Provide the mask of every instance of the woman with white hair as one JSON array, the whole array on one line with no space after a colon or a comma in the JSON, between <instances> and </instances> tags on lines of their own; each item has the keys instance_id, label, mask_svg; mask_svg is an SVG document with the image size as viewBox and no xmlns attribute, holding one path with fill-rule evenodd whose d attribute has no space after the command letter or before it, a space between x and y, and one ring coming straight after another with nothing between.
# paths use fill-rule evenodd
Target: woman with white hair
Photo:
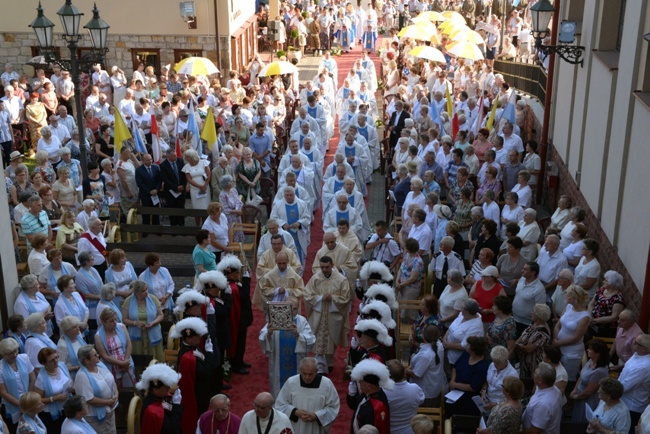
<instances>
[{"instance_id":1,"label":"woman with white hair","mask_svg":"<svg viewBox=\"0 0 650 434\"><path fill-rule=\"evenodd\" d=\"M481 316L479 313L479 303L472 299L467 299L464 303L461 311L457 318L452 322L444 336L442 341L446 351L449 363L453 365L465 350L467 342L467 338L471 336L484 336L484 331Z\"/></svg>"},{"instance_id":2,"label":"woman with white hair","mask_svg":"<svg viewBox=\"0 0 650 434\"><path fill-rule=\"evenodd\" d=\"M112 374L100 361L99 355L92 345L86 345L79 349L77 356L81 366L74 383L76 395L85 397L88 405L88 413L86 420L98 434L116 434L115 417L115 409L118 404L119 395L117 385Z\"/></svg>"},{"instance_id":3,"label":"woman with white hair","mask_svg":"<svg viewBox=\"0 0 650 434\"><path fill-rule=\"evenodd\" d=\"M34 368L26 354L19 354L19 343L14 339L3 339L0 343L0 354L3 358L0 362L0 394L4 410L2 415L10 429L15 430L7 432L15 432L17 419L20 415L19 404L19 400L20 396L29 391L33 386L35 379Z\"/></svg>"},{"instance_id":4,"label":"woman with white hair","mask_svg":"<svg viewBox=\"0 0 650 434\"><path fill-rule=\"evenodd\" d=\"M111 70L111 74L110 80L113 91L114 92L113 103L114 106L119 107L120 102L123 100L126 94L127 86L127 80L124 73L121 69L116 66L112 66Z\"/></svg>"},{"instance_id":5,"label":"woman with white hair","mask_svg":"<svg viewBox=\"0 0 650 434\"><path fill-rule=\"evenodd\" d=\"M29 334L25 342L25 352L28 356L33 367L40 369L42 366L38 359L38 354L41 349L48 347L56 350L57 346L46 334L47 328L45 319L42 313L33 313L27 317L25 323L29 332Z\"/></svg>"},{"instance_id":6,"label":"woman with white hair","mask_svg":"<svg viewBox=\"0 0 650 434\"><path fill-rule=\"evenodd\" d=\"M185 151L184 158L186 163L182 170L186 177L188 185L190 185L190 194L193 209L206 209L211 199L209 189L211 174L208 161L200 158L197 152L192 149Z\"/></svg>"},{"instance_id":7,"label":"woman with white hair","mask_svg":"<svg viewBox=\"0 0 650 434\"><path fill-rule=\"evenodd\" d=\"M117 174L113 166L111 159L106 158L101 161L101 168L102 170L101 175L105 185L107 195L112 195L115 204L119 204L121 200L121 196L120 189L117 182L118 181Z\"/></svg>"},{"instance_id":8,"label":"woman with white hair","mask_svg":"<svg viewBox=\"0 0 650 434\"><path fill-rule=\"evenodd\" d=\"M224 176L228 175L234 178L234 169L232 165L228 163L228 159L223 155L213 159L216 163L213 168L210 183L212 191L212 201L219 201L219 196L222 189L221 185L221 181Z\"/></svg>"},{"instance_id":9,"label":"woman with white hair","mask_svg":"<svg viewBox=\"0 0 650 434\"><path fill-rule=\"evenodd\" d=\"M402 219L405 219L406 210L410 204L416 204L418 208L425 209L426 203L426 198L422 191L423 187L423 183L422 179L416 176L411 179L411 191L407 195L402 208Z\"/></svg>"},{"instance_id":10,"label":"woman with white hair","mask_svg":"<svg viewBox=\"0 0 650 434\"><path fill-rule=\"evenodd\" d=\"M53 197L61 206L63 210L75 211L79 208L79 204L76 199L76 187L70 175L70 169L64 165L60 165L57 169L58 178L52 186Z\"/></svg>"},{"instance_id":11,"label":"woman with white hair","mask_svg":"<svg viewBox=\"0 0 650 434\"><path fill-rule=\"evenodd\" d=\"M394 153L392 163L393 168L398 168L401 164L405 164L408 160L408 149L410 142L409 137L400 137L398 140L397 148ZM397 178L397 173L393 171L393 179Z\"/></svg>"},{"instance_id":12,"label":"woman with white hair","mask_svg":"<svg viewBox=\"0 0 650 434\"><path fill-rule=\"evenodd\" d=\"M49 161L53 164L55 168L60 163L60 158L58 152L62 145L58 137L58 136L52 134L51 127L46 126L41 129L41 137L38 141L37 149L38 151L42 150L47 152Z\"/></svg>"},{"instance_id":13,"label":"woman with white hair","mask_svg":"<svg viewBox=\"0 0 650 434\"><path fill-rule=\"evenodd\" d=\"M591 325L597 332L597 336L614 337L616 333L618 318L625 306L621 291L624 283L623 277L617 272L613 270L605 271L602 287L597 290L596 294L589 303L588 310L592 316Z\"/></svg>"},{"instance_id":14,"label":"woman with white hair","mask_svg":"<svg viewBox=\"0 0 650 434\"><path fill-rule=\"evenodd\" d=\"M222 212L227 217L228 225L230 228L233 224L242 222L242 211L243 203L239 196L237 189L234 188L235 184L233 177L229 175L224 175L221 179L221 192L219 195L219 201L222 206ZM242 231L236 231L233 242L241 242L245 239Z\"/></svg>"},{"instance_id":15,"label":"woman with white hair","mask_svg":"<svg viewBox=\"0 0 650 434\"><path fill-rule=\"evenodd\" d=\"M122 323L122 317L121 306L119 306L114 302L116 295L116 288L115 284L111 282L101 286L100 299L96 306L96 317L99 318L103 310L109 309L115 312L118 318L118 322Z\"/></svg>"},{"instance_id":16,"label":"woman with white hair","mask_svg":"<svg viewBox=\"0 0 650 434\"><path fill-rule=\"evenodd\" d=\"M505 399L503 387L505 378L510 376L518 378L519 376L516 370L509 362L510 353L507 348L499 345L491 349L490 354L492 361L488 369L487 379L481 394L482 398L485 403L485 409L490 410Z\"/></svg>"},{"instance_id":17,"label":"woman with white hair","mask_svg":"<svg viewBox=\"0 0 650 434\"><path fill-rule=\"evenodd\" d=\"M528 208L524 210L523 221L519 223L520 227L519 238L523 241L523 246L521 250L521 255L529 261L534 261L536 258L538 253L537 246L541 233L538 223L536 221L537 212L532 208Z\"/></svg>"},{"instance_id":18,"label":"woman with white hair","mask_svg":"<svg viewBox=\"0 0 650 434\"><path fill-rule=\"evenodd\" d=\"M57 344L57 350L60 362L64 363L71 374L73 379L80 365L77 356L77 351L83 346L87 344L80 332L80 320L74 316L70 315L64 317L61 321L59 325L60 330L63 332Z\"/></svg>"},{"instance_id":19,"label":"woman with white hair","mask_svg":"<svg viewBox=\"0 0 650 434\"><path fill-rule=\"evenodd\" d=\"M44 295L39 291L40 287L38 279L35 275L29 274L21 278L20 283L20 290L14 302L14 313L22 315L25 319L32 314L41 312L48 319L48 335L52 335L52 326L50 320L54 315L51 307Z\"/></svg>"}]
</instances>

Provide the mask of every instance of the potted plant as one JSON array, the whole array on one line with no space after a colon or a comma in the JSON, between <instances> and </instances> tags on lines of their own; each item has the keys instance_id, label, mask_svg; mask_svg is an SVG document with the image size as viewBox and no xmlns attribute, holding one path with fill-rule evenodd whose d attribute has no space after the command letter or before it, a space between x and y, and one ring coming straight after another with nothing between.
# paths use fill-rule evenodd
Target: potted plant
<instances>
[{"instance_id":1,"label":"potted plant","mask_svg":"<svg viewBox=\"0 0 650 434\"><path fill-rule=\"evenodd\" d=\"M291 61L293 58L297 58L300 61L302 54L299 48L291 46L287 46L287 61Z\"/></svg>"}]
</instances>

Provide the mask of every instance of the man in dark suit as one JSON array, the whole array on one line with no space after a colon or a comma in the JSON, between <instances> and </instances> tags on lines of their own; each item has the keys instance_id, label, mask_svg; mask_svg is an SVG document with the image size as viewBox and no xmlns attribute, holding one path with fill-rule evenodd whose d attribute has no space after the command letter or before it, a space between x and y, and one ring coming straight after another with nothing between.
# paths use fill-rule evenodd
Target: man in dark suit
<instances>
[{"instance_id":1,"label":"man in dark suit","mask_svg":"<svg viewBox=\"0 0 650 434\"><path fill-rule=\"evenodd\" d=\"M160 164L160 169L167 206L171 208L184 208L185 204L185 190L187 182L185 175L182 171L184 164L183 159L177 157L174 148L169 148L166 152L166 160ZM184 226L184 217L180 216L170 216L170 224L173 226Z\"/></svg>"},{"instance_id":2,"label":"man in dark suit","mask_svg":"<svg viewBox=\"0 0 650 434\"><path fill-rule=\"evenodd\" d=\"M410 114L403 110L403 102L399 100L395 102L395 112L391 115L388 128L390 132L389 141L391 148L394 148L397 144L398 139L400 138L402 129L405 127L405 119L410 118Z\"/></svg>"},{"instance_id":3,"label":"man in dark suit","mask_svg":"<svg viewBox=\"0 0 650 434\"><path fill-rule=\"evenodd\" d=\"M143 207L160 207L160 199L159 194L162 182L159 166L153 164L153 157L149 154L144 154L142 158L142 164L136 169L135 173L136 183L139 189L139 198ZM142 217L143 224L147 224L160 225L159 216L155 215L149 215L143 214Z\"/></svg>"}]
</instances>

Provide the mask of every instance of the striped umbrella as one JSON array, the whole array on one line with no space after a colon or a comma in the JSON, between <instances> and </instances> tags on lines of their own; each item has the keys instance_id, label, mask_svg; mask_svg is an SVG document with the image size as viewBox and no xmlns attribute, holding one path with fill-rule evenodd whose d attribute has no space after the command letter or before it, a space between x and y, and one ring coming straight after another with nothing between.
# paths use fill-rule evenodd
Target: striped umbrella
<instances>
[{"instance_id":1,"label":"striped umbrella","mask_svg":"<svg viewBox=\"0 0 650 434\"><path fill-rule=\"evenodd\" d=\"M484 58L483 54L476 44L471 42L463 41L456 41L447 46L447 51L457 57L472 60L480 60Z\"/></svg>"},{"instance_id":2,"label":"striped umbrella","mask_svg":"<svg viewBox=\"0 0 650 434\"><path fill-rule=\"evenodd\" d=\"M446 63L446 59L441 51L433 47L429 46L418 46L409 51L409 55L420 58L437 62L442 63Z\"/></svg>"}]
</instances>

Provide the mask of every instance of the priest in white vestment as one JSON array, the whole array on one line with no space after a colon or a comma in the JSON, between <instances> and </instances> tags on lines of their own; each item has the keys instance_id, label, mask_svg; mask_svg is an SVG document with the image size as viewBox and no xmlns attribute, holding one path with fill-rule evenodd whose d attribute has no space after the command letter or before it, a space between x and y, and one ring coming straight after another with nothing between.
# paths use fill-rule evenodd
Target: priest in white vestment
<instances>
[{"instance_id":1,"label":"priest in white vestment","mask_svg":"<svg viewBox=\"0 0 650 434\"><path fill-rule=\"evenodd\" d=\"M359 134L366 140L370 156L372 160L373 170L379 169L380 163L380 146L376 128L368 123L368 116L361 114L356 117L358 135Z\"/></svg>"},{"instance_id":2,"label":"priest in white vestment","mask_svg":"<svg viewBox=\"0 0 650 434\"><path fill-rule=\"evenodd\" d=\"M257 256L258 262L263 253L271 248L271 239L273 235L280 234L282 237L284 245L293 251L297 256L297 250L292 236L288 232L283 230L275 219L269 219L266 224L267 232L261 236L257 252ZM283 194L280 198L276 197L274 203L283 200Z\"/></svg>"},{"instance_id":3,"label":"priest in white vestment","mask_svg":"<svg viewBox=\"0 0 650 434\"><path fill-rule=\"evenodd\" d=\"M268 310L267 302L281 302L286 301L291 295L301 300L304 290L304 282L301 276L296 273L294 269L288 266L288 255L284 252L279 252L276 258L276 265L268 272L263 277L259 278L252 301L260 310L266 313Z\"/></svg>"},{"instance_id":4,"label":"priest in white vestment","mask_svg":"<svg viewBox=\"0 0 650 434\"><path fill-rule=\"evenodd\" d=\"M283 199L284 195L284 187L289 186L294 188L296 197L304 201L308 208L310 215L313 214L314 210L313 208L315 204L312 200L313 200L308 191L302 186L297 183L297 179L296 174L291 171L286 173L284 179L284 183L280 187L277 192L274 200L274 204Z\"/></svg>"},{"instance_id":5,"label":"priest in white vestment","mask_svg":"<svg viewBox=\"0 0 650 434\"><path fill-rule=\"evenodd\" d=\"M340 406L340 400L337 390L330 379L317 373L317 364L316 359L309 357L301 360L299 368L299 374L289 378L282 387L275 403L275 408L289 417L296 433L307 434L325 434L330 433L331 427L339 414Z\"/></svg>"},{"instance_id":6,"label":"priest in white vestment","mask_svg":"<svg viewBox=\"0 0 650 434\"><path fill-rule=\"evenodd\" d=\"M303 158L303 166L307 167L311 167L314 173L317 190L320 191L323 179L324 160L323 153L314 146L313 141L307 138L303 141L303 147L300 151L300 154L306 157L310 161L306 164Z\"/></svg>"},{"instance_id":7,"label":"priest in white vestment","mask_svg":"<svg viewBox=\"0 0 650 434\"><path fill-rule=\"evenodd\" d=\"M337 226L337 230L334 232L337 242L342 244L350 250L352 256L352 260L356 263L359 263L363 254L363 248L361 243L357 235L350 230L349 222L345 220L341 220Z\"/></svg>"},{"instance_id":8,"label":"priest in white vestment","mask_svg":"<svg viewBox=\"0 0 650 434\"><path fill-rule=\"evenodd\" d=\"M323 230L326 232L332 232L337 229L339 221L344 220L348 221L350 227L353 233L360 237L363 226L363 223L355 208L350 206L347 194L345 191L339 191L336 195L336 205L325 214L323 218Z\"/></svg>"},{"instance_id":9,"label":"priest in white vestment","mask_svg":"<svg viewBox=\"0 0 650 434\"><path fill-rule=\"evenodd\" d=\"M274 204L271 214L271 218L275 219L284 230L290 233L294 240L301 263L304 265L310 241L310 226L312 218L309 208L305 202L295 197L295 190L288 186L283 188L284 194L284 198Z\"/></svg>"},{"instance_id":10,"label":"priest in white vestment","mask_svg":"<svg viewBox=\"0 0 650 434\"><path fill-rule=\"evenodd\" d=\"M358 190L365 196L368 194L366 185L367 179L372 176L372 164L366 149L354 140L354 135L348 132L345 136L345 143L340 144L337 150L337 153L341 153L346 156L346 160L353 168L355 175L355 180Z\"/></svg>"},{"instance_id":11,"label":"priest in white vestment","mask_svg":"<svg viewBox=\"0 0 650 434\"><path fill-rule=\"evenodd\" d=\"M313 128L309 123L305 122L300 125L299 130L291 134L290 139L299 141L298 142L301 149L305 138L312 138L312 143L316 143L320 147L321 141L319 127Z\"/></svg>"},{"instance_id":12,"label":"priest in white vestment","mask_svg":"<svg viewBox=\"0 0 650 434\"><path fill-rule=\"evenodd\" d=\"M313 274L317 272L320 265L319 261L322 257L327 256L333 260L334 267L347 278L351 288L354 288L355 283L358 273L358 263L354 261L354 257L348 248L341 243L337 242L334 232L326 232L323 236L323 246L317 253L313 263L312 270Z\"/></svg>"},{"instance_id":13,"label":"priest in white vestment","mask_svg":"<svg viewBox=\"0 0 650 434\"><path fill-rule=\"evenodd\" d=\"M336 165L336 171L335 175L327 179L324 184L322 190L322 206L324 211L324 215L335 206L336 201L335 197L338 192L342 190L346 179L350 179L346 174L346 167L342 164Z\"/></svg>"},{"instance_id":14,"label":"priest in white vestment","mask_svg":"<svg viewBox=\"0 0 650 434\"><path fill-rule=\"evenodd\" d=\"M284 245L282 236L278 234L271 237L271 249L264 252L258 261L256 269L256 276L258 280L260 279L273 268L275 268L277 256L281 253L286 253L289 266L298 274L302 274L302 266L296 254L290 249Z\"/></svg>"},{"instance_id":15,"label":"priest in white vestment","mask_svg":"<svg viewBox=\"0 0 650 434\"><path fill-rule=\"evenodd\" d=\"M307 98L308 103L305 107L307 110L308 115L315 119L319 126L318 132L319 136L318 142L320 145L320 151L325 154L329 146L327 126L327 119L325 109L317 101L316 96L312 95Z\"/></svg>"},{"instance_id":16,"label":"priest in white vestment","mask_svg":"<svg viewBox=\"0 0 650 434\"><path fill-rule=\"evenodd\" d=\"M287 150L285 154L281 159L278 168L278 173L283 173L287 168L291 166L291 160L292 156L296 155L300 157L303 162L303 164L307 165L311 164L308 157L300 153L300 145L297 139L290 139L287 146Z\"/></svg>"},{"instance_id":17,"label":"priest in white vestment","mask_svg":"<svg viewBox=\"0 0 650 434\"><path fill-rule=\"evenodd\" d=\"M292 304L293 314L293 327L288 330L281 330L275 329L267 322L260 332L259 339L262 350L269 359L269 376L271 387L271 394L276 397L286 380L297 374L300 361L310 350L316 339L306 318L299 314L300 308L300 301L295 297L291 296L286 300Z\"/></svg>"},{"instance_id":18,"label":"priest in white vestment","mask_svg":"<svg viewBox=\"0 0 650 434\"><path fill-rule=\"evenodd\" d=\"M253 402L253 410L248 411L242 418L240 427L239 434L257 434L261 433L270 434L299 434L294 433L290 419L283 413L274 409L274 396L267 392L263 392L258 394Z\"/></svg>"},{"instance_id":19,"label":"priest in white vestment","mask_svg":"<svg viewBox=\"0 0 650 434\"><path fill-rule=\"evenodd\" d=\"M291 126L290 135L292 135L300 131L303 124L306 123L309 125L310 131L318 131L318 124L315 119L311 118L308 114L306 109L304 106L299 108L299 116L295 118Z\"/></svg>"},{"instance_id":20,"label":"priest in white vestment","mask_svg":"<svg viewBox=\"0 0 650 434\"><path fill-rule=\"evenodd\" d=\"M288 173L294 173L296 177L296 183L307 190L310 202L320 198L320 188L317 188L314 174L310 164L304 167L300 155L293 155L291 158L291 166L284 170L280 175L278 181L279 188L282 188L287 185L285 178Z\"/></svg>"},{"instance_id":21,"label":"priest in white vestment","mask_svg":"<svg viewBox=\"0 0 650 434\"><path fill-rule=\"evenodd\" d=\"M336 170L339 165L343 165L345 169L344 173L346 177L355 178L354 173L352 166L348 164L345 160L345 156L339 152L334 155L334 160L327 166L323 175L323 181L326 182L330 178L336 175Z\"/></svg>"},{"instance_id":22,"label":"priest in white vestment","mask_svg":"<svg viewBox=\"0 0 650 434\"><path fill-rule=\"evenodd\" d=\"M320 266L307 285L304 294L308 321L316 337L316 341L312 350L316 357L318 364L318 373L331 372L334 366L334 354L338 346L348 347L349 316L350 304L352 295L348 281L344 276L335 269L332 258L328 256L319 257L317 262Z\"/></svg>"}]
</instances>

